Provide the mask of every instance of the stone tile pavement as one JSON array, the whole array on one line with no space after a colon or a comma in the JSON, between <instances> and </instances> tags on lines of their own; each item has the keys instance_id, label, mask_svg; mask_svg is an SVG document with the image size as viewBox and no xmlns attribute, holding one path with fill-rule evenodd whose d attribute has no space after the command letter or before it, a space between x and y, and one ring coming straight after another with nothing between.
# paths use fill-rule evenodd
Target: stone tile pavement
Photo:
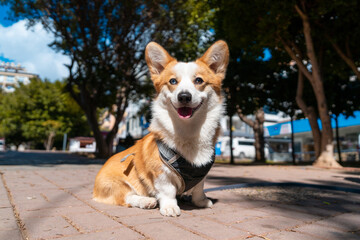
<instances>
[{"instance_id":1,"label":"stone tile pavement","mask_svg":"<svg viewBox=\"0 0 360 240\"><path fill-rule=\"evenodd\" d=\"M242 183L302 183L351 189L355 192L336 191L309 187L289 186L251 187L209 191L207 194L215 203L212 209L201 209L195 208L185 201L180 204L182 211L181 217L173 218L161 216L158 209L146 210L101 204L93 201L91 197L94 179L101 165L88 165L67 164L47 166L0 166L1 177L0 182L0 240L23 239L152 239L156 240L167 239L272 239L360 239L360 193L360 172L352 169L330 170L297 166L243 166L215 165L211 171L206 182L206 189Z\"/></svg>"}]
</instances>

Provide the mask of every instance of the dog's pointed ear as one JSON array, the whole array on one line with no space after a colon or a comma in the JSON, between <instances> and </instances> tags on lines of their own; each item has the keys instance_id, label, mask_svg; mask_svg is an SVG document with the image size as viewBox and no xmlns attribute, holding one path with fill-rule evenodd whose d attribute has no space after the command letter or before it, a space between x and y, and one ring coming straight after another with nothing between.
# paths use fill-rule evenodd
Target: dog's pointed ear
<instances>
[{"instance_id":1,"label":"dog's pointed ear","mask_svg":"<svg viewBox=\"0 0 360 240\"><path fill-rule=\"evenodd\" d=\"M150 71L151 75L158 75L163 71L167 64L174 60L164 48L158 44L154 42L150 42L146 47L145 54L145 58Z\"/></svg>"},{"instance_id":2,"label":"dog's pointed ear","mask_svg":"<svg viewBox=\"0 0 360 240\"><path fill-rule=\"evenodd\" d=\"M225 41L219 40L212 45L199 60L203 62L208 65L209 68L217 74L221 74L224 79L226 71L226 70L229 60L229 51L227 43Z\"/></svg>"}]
</instances>

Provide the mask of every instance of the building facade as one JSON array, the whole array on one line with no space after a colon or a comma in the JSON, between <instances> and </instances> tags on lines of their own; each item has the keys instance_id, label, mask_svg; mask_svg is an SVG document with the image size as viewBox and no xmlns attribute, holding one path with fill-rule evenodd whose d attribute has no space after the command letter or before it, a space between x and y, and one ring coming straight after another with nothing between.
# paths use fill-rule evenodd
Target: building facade
<instances>
[{"instance_id":1,"label":"building facade","mask_svg":"<svg viewBox=\"0 0 360 240\"><path fill-rule=\"evenodd\" d=\"M265 127L265 136L269 139L290 139L292 131L294 133L295 143L295 152L299 160L307 161L311 161L315 160L314 143L310 125L308 119L294 120L292 125L291 122L284 122ZM360 111L355 111L352 116L348 117L341 114L338 117L338 136L342 159L346 161L360 161ZM334 138L333 145L334 152L337 153L336 130L336 122L333 115L331 122ZM318 122L321 130L321 123L319 119ZM333 155L338 159L338 154Z\"/></svg>"},{"instance_id":2,"label":"building facade","mask_svg":"<svg viewBox=\"0 0 360 240\"><path fill-rule=\"evenodd\" d=\"M30 73L27 72L26 69L19 65L20 64L16 65L14 63L4 62L0 62L0 89L5 92L12 92L16 90L14 89L20 85L18 84L25 84L25 85L30 83L30 79L33 78L38 77L38 75Z\"/></svg>"}]
</instances>

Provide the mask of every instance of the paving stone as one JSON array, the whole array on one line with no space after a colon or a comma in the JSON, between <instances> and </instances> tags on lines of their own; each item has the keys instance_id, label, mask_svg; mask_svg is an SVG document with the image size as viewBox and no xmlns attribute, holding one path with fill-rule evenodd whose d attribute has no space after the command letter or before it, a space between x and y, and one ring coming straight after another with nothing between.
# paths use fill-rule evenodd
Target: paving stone
<instances>
[{"instance_id":1,"label":"paving stone","mask_svg":"<svg viewBox=\"0 0 360 240\"><path fill-rule=\"evenodd\" d=\"M189 203L185 204L181 204L181 202L179 205L183 213L189 214L194 216L198 216L211 215L228 212L233 212L234 208L234 206L220 202L216 202L211 208L200 208L196 207Z\"/></svg>"},{"instance_id":2,"label":"paving stone","mask_svg":"<svg viewBox=\"0 0 360 240\"><path fill-rule=\"evenodd\" d=\"M148 214L144 214L131 216L119 217L115 217L117 218L119 222L123 223L129 226L135 226L152 223L158 222L162 222L170 219L169 218L169 217L162 216L159 212L155 212ZM184 218L183 213L183 215L179 216L180 218ZM190 217L186 215L185 215L186 217Z\"/></svg>"},{"instance_id":3,"label":"paving stone","mask_svg":"<svg viewBox=\"0 0 360 240\"><path fill-rule=\"evenodd\" d=\"M0 201L3 200L8 200L7 192L4 186L2 180L1 182L1 177L0 180Z\"/></svg>"},{"instance_id":4,"label":"paving stone","mask_svg":"<svg viewBox=\"0 0 360 240\"><path fill-rule=\"evenodd\" d=\"M17 188L15 189L27 191L32 190L45 189L50 188L48 189L54 188L54 185L45 180L39 176L34 174L35 173L24 172L18 173L14 176L10 177L7 171L4 176L7 184L10 189Z\"/></svg>"},{"instance_id":5,"label":"paving stone","mask_svg":"<svg viewBox=\"0 0 360 240\"><path fill-rule=\"evenodd\" d=\"M22 237L20 231L16 229L17 230L0 230L0 239L3 240L22 240Z\"/></svg>"},{"instance_id":6,"label":"paving stone","mask_svg":"<svg viewBox=\"0 0 360 240\"><path fill-rule=\"evenodd\" d=\"M10 201L9 201L7 192L3 186L1 180L0 181L0 208L4 208L11 207Z\"/></svg>"},{"instance_id":7,"label":"paving stone","mask_svg":"<svg viewBox=\"0 0 360 240\"><path fill-rule=\"evenodd\" d=\"M354 232L359 231L360 233L360 216L359 214L349 213L344 213L346 214L342 214L335 217L329 218L319 221L316 222L316 224L324 225L324 226L336 228L342 230L349 232Z\"/></svg>"},{"instance_id":8,"label":"paving stone","mask_svg":"<svg viewBox=\"0 0 360 240\"><path fill-rule=\"evenodd\" d=\"M90 187L86 186L81 186L83 187L66 188L66 190L70 192L74 195L84 200L88 200L87 201L91 200L93 196L92 197L93 191L93 186Z\"/></svg>"},{"instance_id":9,"label":"paving stone","mask_svg":"<svg viewBox=\"0 0 360 240\"><path fill-rule=\"evenodd\" d=\"M233 209L233 211L232 212L218 213L213 215L209 215L205 217L208 219L211 219L220 223L227 224L233 224L250 220L255 219L267 217L271 216L267 213L253 209L249 210L239 209Z\"/></svg>"},{"instance_id":10,"label":"paving stone","mask_svg":"<svg viewBox=\"0 0 360 240\"><path fill-rule=\"evenodd\" d=\"M305 213L310 213L313 215L323 217L329 217L338 215L344 212L340 211L337 209L331 206L332 207L321 206L321 207L294 205L292 206L285 206L288 208L292 208Z\"/></svg>"},{"instance_id":11,"label":"paving stone","mask_svg":"<svg viewBox=\"0 0 360 240\"><path fill-rule=\"evenodd\" d=\"M36 191L24 192L16 193L12 194L15 203L21 204L23 203L40 201L53 202L62 202L73 199L75 200L76 198L70 194L63 191L59 189L50 189L44 191L40 190L35 192Z\"/></svg>"},{"instance_id":12,"label":"paving stone","mask_svg":"<svg viewBox=\"0 0 360 240\"><path fill-rule=\"evenodd\" d=\"M190 229L195 232L200 234L201 235L207 236L213 239L225 239L240 238L248 236L248 234L244 231L231 227L233 226L228 226L221 224L215 222L202 217L190 217L192 218L187 218L170 220L170 221L180 225L186 229Z\"/></svg>"},{"instance_id":13,"label":"paving stone","mask_svg":"<svg viewBox=\"0 0 360 240\"><path fill-rule=\"evenodd\" d=\"M24 219L23 223L24 222L26 230L30 239L42 239L60 237L70 235L78 234L79 232L72 226L61 216L56 216L54 217L35 218L29 219Z\"/></svg>"},{"instance_id":14,"label":"paving stone","mask_svg":"<svg viewBox=\"0 0 360 240\"><path fill-rule=\"evenodd\" d=\"M22 201L21 203L16 200L14 200L14 204L15 203L17 208L22 211L24 210L28 211L29 210L34 210L50 208L64 207L71 206L80 206L84 205L84 203L77 199L73 197L65 198L60 201L55 202L51 202L47 201L44 199L36 198L32 198L30 194L29 199L25 200L27 201Z\"/></svg>"},{"instance_id":15,"label":"paving stone","mask_svg":"<svg viewBox=\"0 0 360 240\"><path fill-rule=\"evenodd\" d=\"M230 204L234 207L239 208L249 209L250 208L259 208L271 205L272 203L268 201L264 201L250 200L249 202L249 199L245 197L240 195L236 195L236 194L230 191L218 191L214 192L211 192L206 194L210 197L215 198L221 203Z\"/></svg>"},{"instance_id":16,"label":"paving stone","mask_svg":"<svg viewBox=\"0 0 360 240\"><path fill-rule=\"evenodd\" d=\"M115 229L104 231L94 233L80 234L66 237L62 238L58 238L56 239L63 240L88 240L92 239L96 240L96 239L117 240L121 239L132 240L137 240L146 239L145 237L134 231L128 228L118 228L120 229Z\"/></svg>"},{"instance_id":17,"label":"paving stone","mask_svg":"<svg viewBox=\"0 0 360 240\"><path fill-rule=\"evenodd\" d=\"M292 229L297 232L304 233L323 239L339 239L354 240L358 240L360 239L360 235L343 231L333 228L316 224L311 224L303 226L296 228Z\"/></svg>"},{"instance_id":18,"label":"paving stone","mask_svg":"<svg viewBox=\"0 0 360 240\"><path fill-rule=\"evenodd\" d=\"M87 232L93 232L108 229L118 228L123 226L123 225L116 221L98 212L91 212L93 213L75 214L68 214L63 216L65 217L72 222L72 225L75 225L82 233Z\"/></svg>"},{"instance_id":19,"label":"paving stone","mask_svg":"<svg viewBox=\"0 0 360 240\"><path fill-rule=\"evenodd\" d=\"M15 218L14 215L12 208L0 208L0 231L3 230L11 230L18 229L17 223Z\"/></svg>"},{"instance_id":20,"label":"paving stone","mask_svg":"<svg viewBox=\"0 0 360 240\"><path fill-rule=\"evenodd\" d=\"M121 206L106 204L97 202L91 199L88 203L96 209L103 212L107 213L107 214L115 217L130 216L142 214L147 214L150 212L155 212L153 211L159 212L159 210L157 209L147 209L133 208Z\"/></svg>"},{"instance_id":21,"label":"paving stone","mask_svg":"<svg viewBox=\"0 0 360 240\"><path fill-rule=\"evenodd\" d=\"M244 238L247 240L264 240L264 238L263 237L255 236L251 236Z\"/></svg>"},{"instance_id":22,"label":"paving stone","mask_svg":"<svg viewBox=\"0 0 360 240\"><path fill-rule=\"evenodd\" d=\"M269 233L287 229L297 226L303 223L302 221L297 220L284 217L280 216L278 216L272 215L274 216L263 218L257 219L253 219L246 221L234 224L232 225L238 228L251 233L255 235L261 235Z\"/></svg>"},{"instance_id":23,"label":"paving stone","mask_svg":"<svg viewBox=\"0 0 360 240\"><path fill-rule=\"evenodd\" d=\"M261 208L257 208L257 210L262 211L275 216L281 216L296 219L302 219L300 220L305 221L309 222L321 219L322 217L318 215L314 214L310 212L303 212L301 211L306 211L303 206L296 206L285 204L273 204L275 205L268 206Z\"/></svg>"},{"instance_id":24,"label":"paving stone","mask_svg":"<svg viewBox=\"0 0 360 240\"><path fill-rule=\"evenodd\" d=\"M179 227L167 222L162 222L158 223L154 223L141 225L134 227L138 230L147 236L151 239L158 240L180 239L193 240L202 240L206 239L188 230L181 227Z\"/></svg>"},{"instance_id":25,"label":"paving stone","mask_svg":"<svg viewBox=\"0 0 360 240\"><path fill-rule=\"evenodd\" d=\"M311 236L300 232L288 231L279 231L281 232L272 233L265 236L266 238L264 239L269 240L306 240L315 239Z\"/></svg>"},{"instance_id":26,"label":"paving stone","mask_svg":"<svg viewBox=\"0 0 360 240\"><path fill-rule=\"evenodd\" d=\"M70 214L76 214L91 213L96 211L87 205L82 205L84 206L70 206L58 207L41 209L31 210L27 210L21 211L20 217L25 219L26 218L32 218L45 217L58 216Z\"/></svg>"},{"instance_id":27,"label":"paving stone","mask_svg":"<svg viewBox=\"0 0 360 240\"><path fill-rule=\"evenodd\" d=\"M10 202L6 200L2 200L1 202L0 200L0 208L6 208L11 207L11 206Z\"/></svg>"}]
</instances>

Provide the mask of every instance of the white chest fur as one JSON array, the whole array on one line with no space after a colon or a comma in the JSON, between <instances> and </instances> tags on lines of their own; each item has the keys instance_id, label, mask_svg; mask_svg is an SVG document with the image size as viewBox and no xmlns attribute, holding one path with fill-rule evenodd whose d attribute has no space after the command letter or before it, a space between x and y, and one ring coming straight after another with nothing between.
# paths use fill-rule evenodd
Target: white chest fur
<instances>
[{"instance_id":1,"label":"white chest fur","mask_svg":"<svg viewBox=\"0 0 360 240\"><path fill-rule=\"evenodd\" d=\"M153 132L159 133L163 138L162 140L171 148L176 149L183 157L196 166L204 165L211 161L211 157L214 152L214 140L219 124L220 119L223 113L223 105L220 98L213 92L210 92L208 98L203 103L201 107L194 115L191 119L180 119L164 94L160 94L156 100L154 100L152 108L153 114L153 118L151 123L150 130Z\"/></svg>"}]
</instances>

